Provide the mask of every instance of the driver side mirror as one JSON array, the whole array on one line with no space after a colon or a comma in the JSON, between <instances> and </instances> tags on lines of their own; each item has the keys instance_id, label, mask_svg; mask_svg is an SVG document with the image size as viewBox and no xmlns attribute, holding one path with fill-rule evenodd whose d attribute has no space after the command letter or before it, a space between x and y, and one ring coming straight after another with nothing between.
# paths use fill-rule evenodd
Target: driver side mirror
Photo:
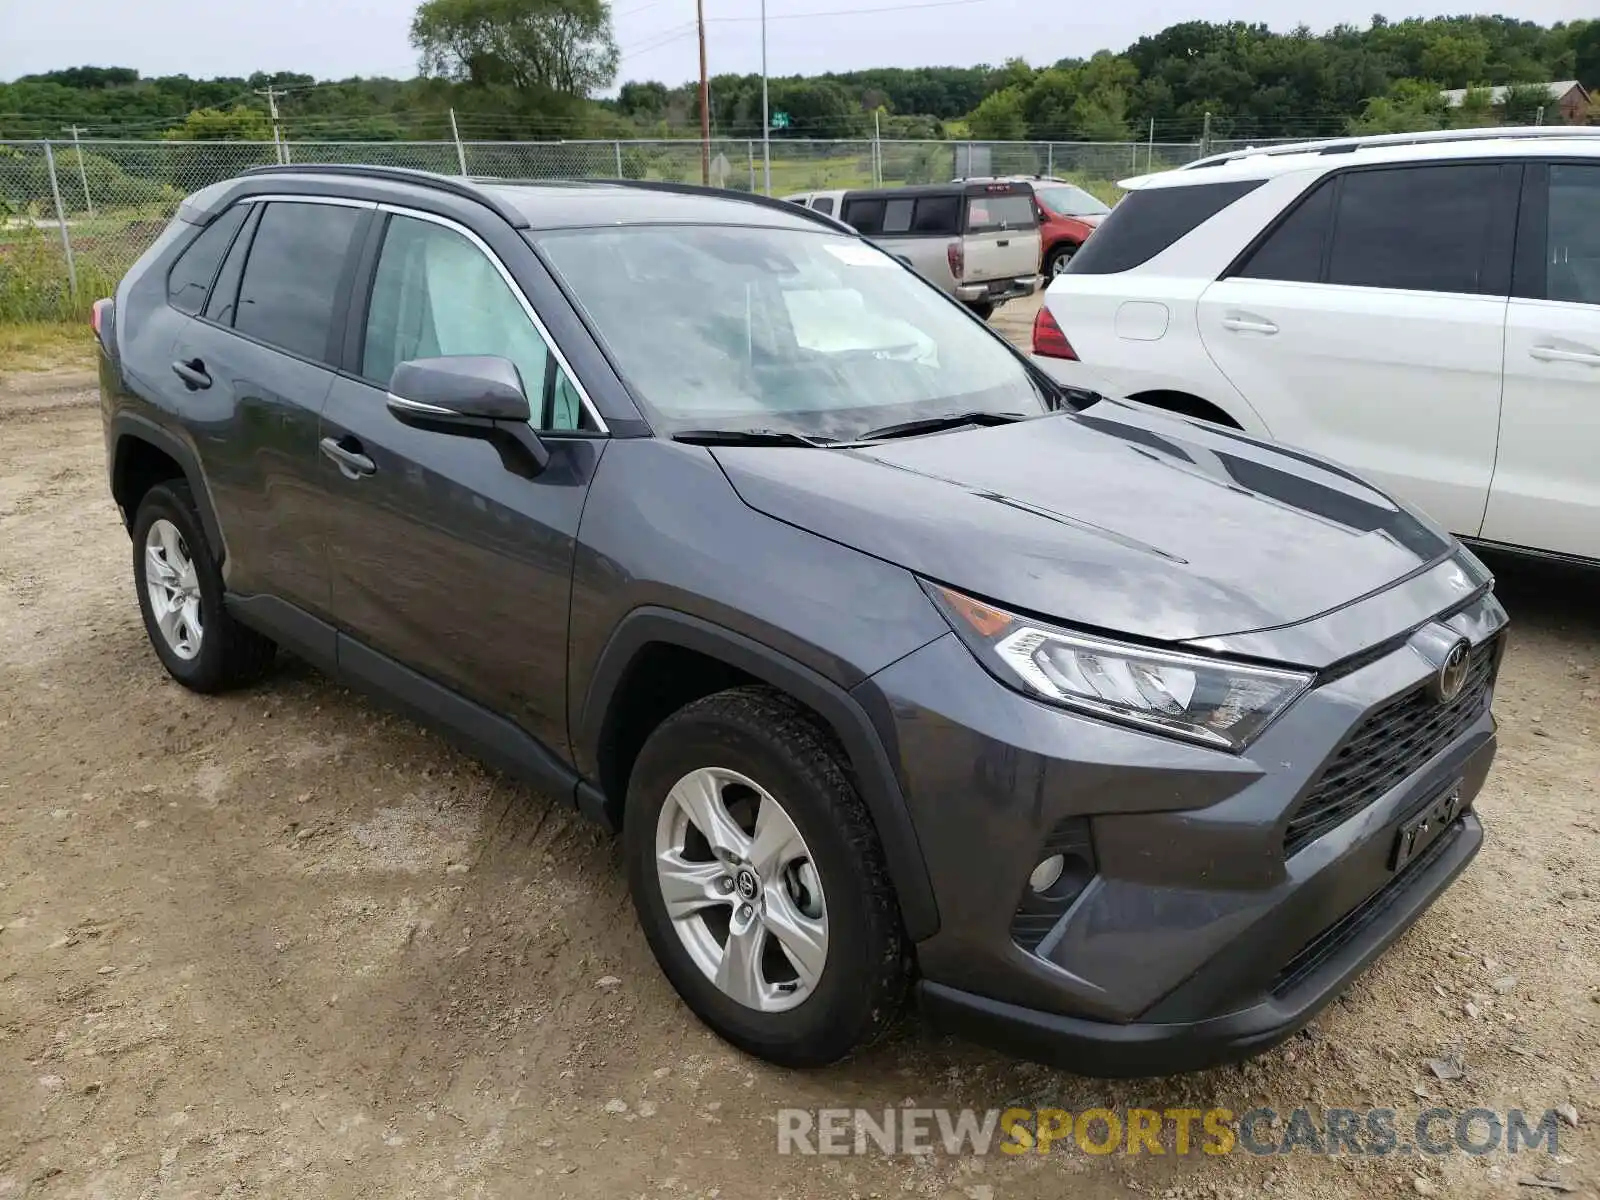
<instances>
[{"instance_id":1,"label":"driver side mirror","mask_svg":"<svg viewBox=\"0 0 1600 1200\"><path fill-rule=\"evenodd\" d=\"M390 412L403 423L436 432L484 438L504 447L507 442L525 454L535 473L543 471L550 461L550 451L530 426L531 408L518 367L504 357L459 355L414 359L397 364L389 383L387 402Z\"/></svg>"}]
</instances>

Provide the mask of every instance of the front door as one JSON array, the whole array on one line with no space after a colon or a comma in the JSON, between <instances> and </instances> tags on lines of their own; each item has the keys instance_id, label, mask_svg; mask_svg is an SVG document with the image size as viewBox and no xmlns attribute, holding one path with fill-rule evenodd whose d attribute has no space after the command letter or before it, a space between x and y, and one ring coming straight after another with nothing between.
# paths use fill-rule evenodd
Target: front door
<instances>
[{"instance_id":1,"label":"front door","mask_svg":"<svg viewBox=\"0 0 1600 1200\"><path fill-rule=\"evenodd\" d=\"M1600 560L1600 163L1570 162L1531 167L1519 236L1517 294L1510 302L1505 341L1505 390L1499 454L1482 534L1485 539Z\"/></svg>"},{"instance_id":2,"label":"front door","mask_svg":"<svg viewBox=\"0 0 1600 1200\"><path fill-rule=\"evenodd\" d=\"M397 214L388 217L367 306L359 372L336 379L322 415L321 439L334 619L350 637L512 720L559 753L567 750L565 687L568 617L575 538L587 491L606 443L596 435L580 391L536 324L529 306L485 246L465 230L433 219ZM408 359L461 354L500 355L516 363L551 458L546 470L531 476L489 441L416 428L398 421L386 407L386 385L395 365Z\"/></svg>"},{"instance_id":3,"label":"front door","mask_svg":"<svg viewBox=\"0 0 1600 1200\"><path fill-rule=\"evenodd\" d=\"M1514 186L1497 163L1350 171L1316 185L1236 269L1208 287L1198 306L1202 344L1218 367L1258 412L1274 438L1328 456L1418 507L1456 534L1476 535L1483 520L1498 437L1511 236L1505 201Z\"/></svg>"}]
</instances>

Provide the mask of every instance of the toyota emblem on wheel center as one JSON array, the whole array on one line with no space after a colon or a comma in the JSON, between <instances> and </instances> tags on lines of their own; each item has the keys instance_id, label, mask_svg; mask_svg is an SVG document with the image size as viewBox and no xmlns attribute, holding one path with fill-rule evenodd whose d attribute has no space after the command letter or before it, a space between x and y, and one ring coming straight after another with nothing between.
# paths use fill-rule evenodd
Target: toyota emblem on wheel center
<instances>
[{"instance_id":1,"label":"toyota emblem on wheel center","mask_svg":"<svg viewBox=\"0 0 1600 1200\"><path fill-rule=\"evenodd\" d=\"M1438 672L1433 687L1436 697L1442 703L1448 703L1459 695L1466 681L1469 667L1469 643L1463 638L1452 646Z\"/></svg>"}]
</instances>

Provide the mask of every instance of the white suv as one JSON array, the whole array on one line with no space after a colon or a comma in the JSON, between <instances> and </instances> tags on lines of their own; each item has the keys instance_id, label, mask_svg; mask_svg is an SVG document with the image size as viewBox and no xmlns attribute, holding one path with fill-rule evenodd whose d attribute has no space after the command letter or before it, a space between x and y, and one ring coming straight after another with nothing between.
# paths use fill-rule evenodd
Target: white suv
<instances>
[{"instance_id":1,"label":"white suv","mask_svg":"<svg viewBox=\"0 0 1600 1200\"><path fill-rule=\"evenodd\" d=\"M1600 130L1552 127L1392 135L1244 151L1123 183L1128 193L1049 290L1034 329L1034 352L1056 376L1331 456L1415 504L1462 537L1522 549L1600 561Z\"/></svg>"}]
</instances>

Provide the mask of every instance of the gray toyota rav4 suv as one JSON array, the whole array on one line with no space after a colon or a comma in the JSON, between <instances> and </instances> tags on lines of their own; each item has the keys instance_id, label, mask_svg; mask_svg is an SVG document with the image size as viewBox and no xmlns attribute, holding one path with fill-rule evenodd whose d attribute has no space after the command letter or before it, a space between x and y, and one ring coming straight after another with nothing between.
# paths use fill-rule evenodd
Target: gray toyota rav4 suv
<instances>
[{"instance_id":1,"label":"gray toyota rav4 suv","mask_svg":"<svg viewBox=\"0 0 1600 1200\"><path fill-rule=\"evenodd\" d=\"M1483 835L1472 809L1496 748L1491 701L1506 620L1484 567L1444 532L1335 465L1236 433L1056 386L960 306L832 218L762 197L641 183L491 185L370 167L280 167L254 171L199 191L96 313L111 490L132 534L135 593L156 655L182 685L209 692L261 678L281 647L453 734L487 761L621 832L631 893L651 949L686 1004L731 1043L783 1065L824 1064L883 1033L910 992L939 1026L1089 1074L1161 1074L1243 1057L1296 1031L1406 929L1472 859Z\"/></svg>"}]
</instances>

